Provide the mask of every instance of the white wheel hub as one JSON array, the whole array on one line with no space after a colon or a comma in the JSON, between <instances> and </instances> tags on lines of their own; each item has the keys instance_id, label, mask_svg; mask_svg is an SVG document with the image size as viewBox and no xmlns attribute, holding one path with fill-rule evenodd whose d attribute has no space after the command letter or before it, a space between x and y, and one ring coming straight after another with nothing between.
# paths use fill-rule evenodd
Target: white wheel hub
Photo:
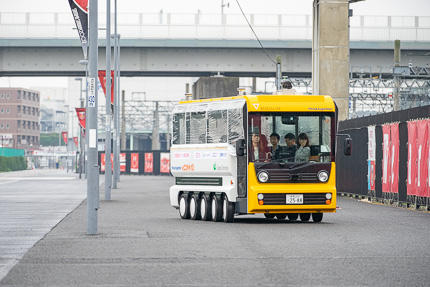
<instances>
[{"instance_id":1,"label":"white wheel hub","mask_svg":"<svg viewBox=\"0 0 430 287\"><path fill-rule=\"evenodd\" d=\"M223 219L226 219L227 209L227 198L224 198L223 201Z\"/></svg>"},{"instance_id":2,"label":"white wheel hub","mask_svg":"<svg viewBox=\"0 0 430 287\"><path fill-rule=\"evenodd\" d=\"M196 202L194 197L192 197L190 203L190 210L191 216L195 216L194 215L196 211Z\"/></svg>"},{"instance_id":3,"label":"white wheel hub","mask_svg":"<svg viewBox=\"0 0 430 287\"><path fill-rule=\"evenodd\" d=\"M212 201L212 207L211 205L212 213L212 217L215 218L216 218L216 198L213 198Z\"/></svg>"},{"instance_id":4,"label":"white wheel hub","mask_svg":"<svg viewBox=\"0 0 430 287\"><path fill-rule=\"evenodd\" d=\"M200 210L202 219L204 219L206 216L206 201L204 197L201 200Z\"/></svg>"},{"instance_id":5,"label":"white wheel hub","mask_svg":"<svg viewBox=\"0 0 430 287\"><path fill-rule=\"evenodd\" d=\"M186 208L185 204L186 205L185 199L182 197L181 196L180 201L179 207L180 213L181 216L185 216Z\"/></svg>"}]
</instances>

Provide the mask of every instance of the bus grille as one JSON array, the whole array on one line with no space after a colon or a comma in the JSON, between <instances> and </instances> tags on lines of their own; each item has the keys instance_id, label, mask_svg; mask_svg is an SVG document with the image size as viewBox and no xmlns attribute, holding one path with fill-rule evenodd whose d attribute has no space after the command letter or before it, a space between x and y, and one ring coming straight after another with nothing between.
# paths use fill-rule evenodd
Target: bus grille
<instances>
[{"instance_id":1,"label":"bus grille","mask_svg":"<svg viewBox=\"0 0 430 287\"><path fill-rule=\"evenodd\" d=\"M303 204L300 205L325 205L326 203L326 193L304 193L303 196ZM284 193L263 193L264 197L263 202L264 200L264 205L286 205L286 194Z\"/></svg>"},{"instance_id":2,"label":"bus grille","mask_svg":"<svg viewBox=\"0 0 430 287\"><path fill-rule=\"evenodd\" d=\"M199 185L218 186L222 186L222 178L220 177L176 177L176 185Z\"/></svg>"}]
</instances>

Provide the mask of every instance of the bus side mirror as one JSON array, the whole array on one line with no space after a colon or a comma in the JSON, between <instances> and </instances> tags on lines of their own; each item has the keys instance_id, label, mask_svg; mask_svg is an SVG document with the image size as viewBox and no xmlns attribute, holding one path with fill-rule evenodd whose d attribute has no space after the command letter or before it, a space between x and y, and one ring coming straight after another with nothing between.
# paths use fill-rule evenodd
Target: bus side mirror
<instances>
[{"instance_id":1,"label":"bus side mirror","mask_svg":"<svg viewBox=\"0 0 430 287\"><path fill-rule=\"evenodd\" d=\"M245 139L240 139L236 141L236 155L239 156L243 156L245 155L245 151L246 145Z\"/></svg>"},{"instance_id":2,"label":"bus side mirror","mask_svg":"<svg viewBox=\"0 0 430 287\"><path fill-rule=\"evenodd\" d=\"M344 139L344 155L347 156L351 156L352 152L352 138L348 137Z\"/></svg>"}]
</instances>

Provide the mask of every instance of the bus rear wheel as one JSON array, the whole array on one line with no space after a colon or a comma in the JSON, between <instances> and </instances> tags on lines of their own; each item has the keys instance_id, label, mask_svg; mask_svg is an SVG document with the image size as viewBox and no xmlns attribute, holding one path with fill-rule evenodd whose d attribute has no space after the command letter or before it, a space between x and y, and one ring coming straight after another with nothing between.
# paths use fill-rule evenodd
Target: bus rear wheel
<instances>
[{"instance_id":1,"label":"bus rear wheel","mask_svg":"<svg viewBox=\"0 0 430 287\"><path fill-rule=\"evenodd\" d=\"M211 220L211 200L209 196L205 194L203 194L201 198L200 205L200 211L201 219L207 221Z\"/></svg>"},{"instance_id":2,"label":"bus rear wheel","mask_svg":"<svg viewBox=\"0 0 430 287\"><path fill-rule=\"evenodd\" d=\"M188 219L190 218L189 199L187 194L183 194L180 196L179 203L179 213L181 218L184 219Z\"/></svg>"},{"instance_id":3,"label":"bus rear wheel","mask_svg":"<svg viewBox=\"0 0 430 287\"><path fill-rule=\"evenodd\" d=\"M312 218L313 222L314 222L318 223L322 221L323 217L323 213L312 213Z\"/></svg>"},{"instance_id":4,"label":"bus rear wheel","mask_svg":"<svg viewBox=\"0 0 430 287\"><path fill-rule=\"evenodd\" d=\"M311 214L309 213L301 213L300 216L300 220L304 222L308 222L310 220Z\"/></svg>"},{"instance_id":5,"label":"bus rear wheel","mask_svg":"<svg viewBox=\"0 0 430 287\"><path fill-rule=\"evenodd\" d=\"M226 195L223 198L223 218L224 222L229 223L233 222L234 218L234 203L229 201Z\"/></svg>"},{"instance_id":6,"label":"bus rear wheel","mask_svg":"<svg viewBox=\"0 0 430 287\"><path fill-rule=\"evenodd\" d=\"M190 216L192 220L199 220L200 218L200 199L198 195L199 194L194 194L191 196L190 203Z\"/></svg>"},{"instance_id":7,"label":"bus rear wheel","mask_svg":"<svg viewBox=\"0 0 430 287\"><path fill-rule=\"evenodd\" d=\"M291 213L293 214L288 214L288 218L290 221L294 221L298 219L298 214L295 214Z\"/></svg>"},{"instance_id":8,"label":"bus rear wheel","mask_svg":"<svg viewBox=\"0 0 430 287\"><path fill-rule=\"evenodd\" d=\"M213 196L211 202L211 206L212 220L216 222L221 220L222 216L222 205L221 201L218 196L214 195Z\"/></svg>"}]
</instances>

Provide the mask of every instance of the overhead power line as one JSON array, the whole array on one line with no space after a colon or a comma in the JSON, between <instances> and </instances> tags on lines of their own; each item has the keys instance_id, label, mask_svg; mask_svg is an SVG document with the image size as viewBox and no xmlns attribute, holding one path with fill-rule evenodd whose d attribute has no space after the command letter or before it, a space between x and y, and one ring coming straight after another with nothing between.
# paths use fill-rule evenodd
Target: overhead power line
<instances>
[{"instance_id":1,"label":"overhead power line","mask_svg":"<svg viewBox=\"0 0 430 287\"><path fill-rule=\"evenodd\" d=\"M265 54L269 59L272 63L277 64L275 60L272 58L264 47L257 35L249 21L244 12L238 0L236 0L236 2L240 10L248 25L262 49Z\"/></svg>"}]
</instances>

